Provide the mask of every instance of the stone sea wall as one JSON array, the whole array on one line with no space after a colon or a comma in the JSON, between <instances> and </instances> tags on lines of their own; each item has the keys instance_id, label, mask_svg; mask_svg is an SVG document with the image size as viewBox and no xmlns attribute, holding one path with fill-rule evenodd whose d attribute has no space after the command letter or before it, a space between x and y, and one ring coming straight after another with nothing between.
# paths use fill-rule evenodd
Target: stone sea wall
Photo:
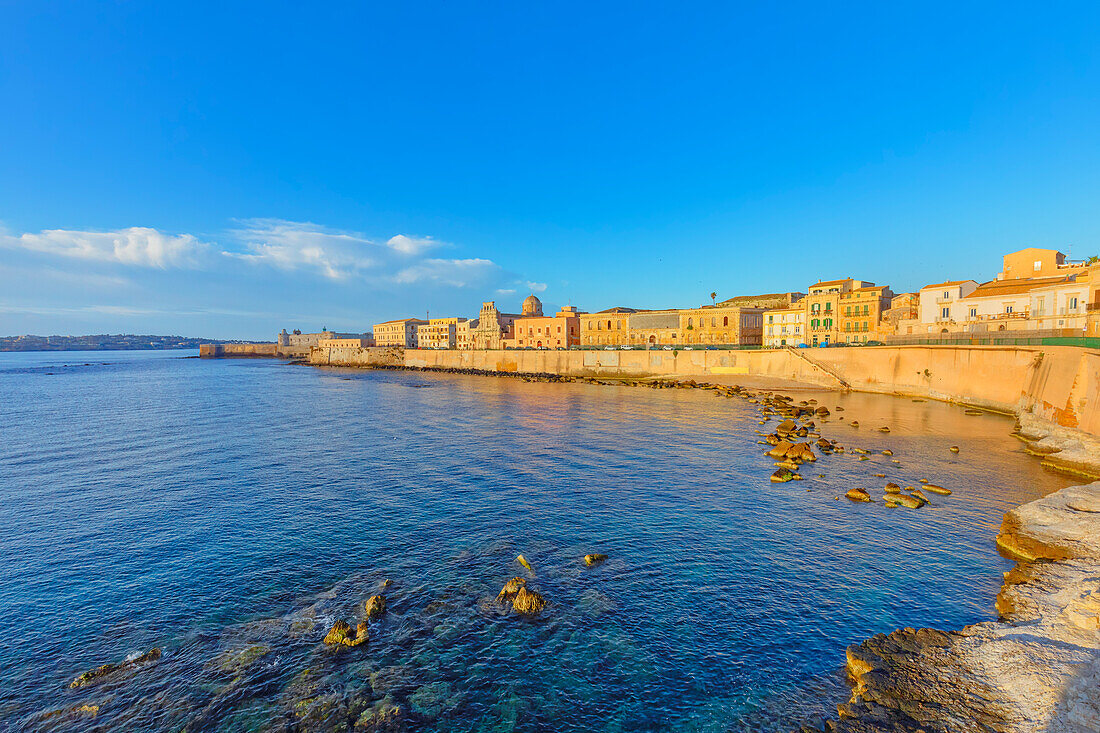
<instances>
[{"instance_id":1,"label":"stone sea wall","mask_svg":"<svg viewBox=\"0 0 1100 733\"><path fill-rule=\"evenodd\" d=\"M406 367L620 378L747 376L784 379L817 386L926 397L965 403L1019 415L1027 415L1093 436L1100 436L1100 351L1068 346L1032 347L962 346L891 346L881 347L739 351L514 351L408 350L405 355Z\"/></svg>"},{"instance_id":2,"label":"stone sea wall","mask_svg":"<svg viewBox=\"0 0 1100 733\"><path fill-rule=\"evenodd\" d=\"M373 367L396 367L405 366L404 347L313 347L309 349L308 364L319 366Z\"/></svg>"},{"instance_id":3,"label":"stone sea wall","mask_svg":"<svg viewBox=\"0 0 1100 733\"><path fill-rule=\"evenodd\" d=\"M908 628L877 636L847 649L847 668L854 689L850 701L838 706L839 720L825 723L827 733L990 731L1001 733L1082 733L1100 731L1100 486L1099 482L1065 489L1007 512L996 540L1000 549L1020 561L1007 575L995 604L1002 620L976 624L955 632Z\"/></svg>"}]
</instances>

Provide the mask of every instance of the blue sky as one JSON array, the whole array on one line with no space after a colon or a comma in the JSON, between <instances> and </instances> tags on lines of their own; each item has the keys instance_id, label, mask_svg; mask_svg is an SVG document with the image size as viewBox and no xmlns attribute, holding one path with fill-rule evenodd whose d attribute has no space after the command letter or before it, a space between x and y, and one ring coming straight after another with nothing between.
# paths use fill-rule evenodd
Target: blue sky
<instances>
[{"instance_id":1,"label":"blue sky","mask_svg":"<svg viewBox=\"0 0 1100 733\"><path fill-rule=\"evenodd\" d=\"M805 289L808 282L851 275L907 290L948 278L994 278L1002 254L1027 246L1052 246L1079 258L1100 252L1100 15L1096 3L332 3L316 9L293 3L56 3L27 0L0 6L0 334L132 332L268 339L280 328L364 330L376 321L415 314L475 316L482 299L513 309L533 290L551 307L569 302L582 308L695 306L718 296Z\"/></svg>"}]
</instances>

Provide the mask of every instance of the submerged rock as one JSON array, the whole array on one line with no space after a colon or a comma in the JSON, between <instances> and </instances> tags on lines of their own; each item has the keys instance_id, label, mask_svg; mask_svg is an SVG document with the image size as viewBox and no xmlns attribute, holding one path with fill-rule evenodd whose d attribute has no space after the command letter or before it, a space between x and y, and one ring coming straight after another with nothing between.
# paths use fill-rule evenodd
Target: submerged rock
<instances>
[{"instance_id":1,"label":"submerged rock","mask_svg":"<svg viewBox=\"0 0 1100 733\"><path fill-rule=\"evenodd\" d=\"M948 496L952 494L952 491L943 487L937 485L925 483L923 486L924 489L939 495Z\"/></svg>"},{"instance_id":2,"label":"submerged rock","mask_svg":"<svg viewBox=\"0 0 1100 733\"><path fill-rule=\"evenodd\" d=\"M960 452L960 448L957 446L950 446L949 451L956 454Z\"/></svg>"},{"instance_id":3,"label":"submerged rock","mask_svg":"<svg viewBox=\"0 0 1100 733\"><path fill-rule=\"evenodd\" d=\"M885 485L884 489L885 493L894 494L900 493L901 487L895 483L890 482Z\"/></svg>"},{"instance_id":4,"label":"submerged rock","mask_svg":"<svg viewBox=\"0 0 1100 733\"><path fill-rule=\"evenodd\" d=\"M847 499L857 502L867 503L871 502L871 498L868 492L861 488L852 488L847 491L845 495Z\"/></svg>"},{"instance_id":5,"label":"submerged rock","mask_svg":"<svg viewBox=\"0 0 1100 733\"><path fill-rule=\"evenodd\" d=\"M770 480L777 483L793 481L797 474L786 468L780 468L771 475Z\"/></svg>"},{"instance_id":6,"label":"submerged rock","mask_svg":"<svg viewBox=\"0 0 1100 733\"><path fill-rule=\"evenodd\" d=\"M381 617L384 613L386 609L386 600L384 596L377 594L370 597L365 604L365 611L368 619L375 620Z\"/></svg>"},{"instance_id":7,"label":"submerged rock","mask_svg":"<svg viewBox=\"0 0 1100 733\"><path fill-rule=\"evenodd\" d=\"M887 499L899 505L909 508L921 508L927 503L925 499L901 493L895 494L888 494Z\"/></svg>"},{"instance_id":8,"label":"submerged rock","mask_svg":"<svg viewBox=\"0 0 1100 733\"><path fill-rule=\"evenodd\" d=\"M153 648L143 654L132 656L120 663L109 663L83 673L70 682L69 688L79 688L99 681L113 674L133 671L142 666L160 659L162 653L160 648Z\"/></svg>"},{"instance_id":9,"label":"submerged rock","mask_svg":"<svg viewBox=\"0 0 1100 733\"><path fill-rule=\"evenodd\" d=\"M590 567L604 562L607 558L607 554L597 553L592 553L584 556L584 562L586 566Z\"/></svg>"},{"instance_id":10,"label":"submerged rock","mask_svg":"<svg viewBox=\"0 0 1100 733\"><path fill-rule=\"evenodd\" d=\"M519 564L533 574L533 568L523 554L517 556L516 560Z\"/></svg>"}]
</instances>

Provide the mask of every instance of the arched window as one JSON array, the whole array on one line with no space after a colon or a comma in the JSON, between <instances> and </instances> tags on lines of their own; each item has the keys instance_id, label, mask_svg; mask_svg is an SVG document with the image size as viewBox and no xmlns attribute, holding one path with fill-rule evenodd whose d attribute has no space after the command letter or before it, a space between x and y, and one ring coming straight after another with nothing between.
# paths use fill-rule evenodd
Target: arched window
<instances>
[{"instance_id":1,"label":"arched window","mask_svg":"<svg viewBox=\"0 0 1100 733\"><path fill-rule=\"evenodd\" d=\"M711 321L711 326L712 328L716 327L717 323L717 318L712 316Z\"/></svg>"},{"instance_id":2,"label":"arched window","mask_svg":"<svg viewBox=\"0 0 1100 733\"><path fill-rule=\"evenodd\" d=\"M692 328L693 326L693 319L689 317L687 322L687 326L688 328Z\"/></svg>"},{"instance_id":3,"label":"arched window","mask_svg":"<svg viewBox=\"0 0 1100 733\"><path fill-rule=\"evenodd\" d=\"M729 322L728 316L723 318L723 327L728 327L728 320Z\"/></svg>"},{"instance_id":4,"label":"arched window","mask_svg":"<svg viewBox=\"0 0 1100 733\"><path fill-rule=\"evenodd\" d=\"M607 328L608 330L612 330L612 324L611 320L608 320L607 323Z\"/></svg>"}]
</instances>

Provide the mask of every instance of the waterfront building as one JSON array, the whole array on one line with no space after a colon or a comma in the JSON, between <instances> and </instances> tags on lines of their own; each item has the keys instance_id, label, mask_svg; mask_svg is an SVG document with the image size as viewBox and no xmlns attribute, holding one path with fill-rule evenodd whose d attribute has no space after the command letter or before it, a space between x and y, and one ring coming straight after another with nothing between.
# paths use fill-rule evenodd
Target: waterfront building
<instances>
[{"instance_id":1,"label":"waterfront building","mask_svg":"<svg viewBox=\"0 0 1100 733\"><path fill-rule=\"evenodd\" d=\"M580 311L572 306L565 306L553 317L541 316L541 302L538 306L539 315L522 315L514 321L514 337L507 345L514 348L536 348L565 349L581 345ZM524 311L528 310L526 301ZM534 303L530 308L534 311Z\"/></svg>"},{"instance_id":2,"label":"waterfront building","mask_svg":"<svg viewBox=\"0 0 1100 733\"><path fill-rule=\"evenodd\" d=\"M417 348L426 349L453 349L457 347L457 336L458 324L469 320L455 317L429 319L428 323L419 325L417 329Z\"/></svg>"},{"instance_id":3,"label":"waterfront building","mask_svg":"<svg viewBox=\"0 0 1100 733\"><path fill-rule=\"evenodd\" d=\"M946 333L959 330L966 319L962 300L979 286L975 280L960 280L927 285L920 289L919 308L920 330L926 333Z\"/></svg>"},{"instance_id":4,"label":"waterfront building","mask_svg":"<svg viewBox=\"0 0 1100 733\"><path fill-rule=\"evenodd\" d=\"M767 348L778 348L786 346L801 346L806 344L806 309L800 302L786 307L769 309L763 312L763 326L762 345Z\"/></svg>"},{"instance_id":5,"label":"waterfront building","mask_svg":"<svg viewBox=\"0 0 1100 733\"><path fill-rule=\"evenodd\" d=\"M1086 307L1086 335L1092 337L1100 337L1100 262L1089 265L1087 272L1089 277L1089 295Z\"/></svg>"},{"instance_id":6,"label":"waterfront building","mask_svg":"<svg viewBox=\"0 0 1100 733\"><path fill-rule=\"evenodd\" d=\"M407 348L417 348L418 342L418 335L417 330L419 326L426 325L429 321L413 318L404 318L375 324L373 330L375 341L378 346L401 346Z\"/></svg>"},{"instance_id":7,"label":"waterfront building","mask_svg":"<svg viewBox=\"0 0 1100 733\"><path fill-rule=\"evenodd\" d=\"M684 309L679 311L678 329L681 336L680 344L688 345L762 345L764 307L718 305L704 306L693 309Z\"/></svg>"},{"instance_id":8,"label":"waterfront building","mask_svg":"<svg viewBox=\"0 0 1100 733\"><path fill-rule=\"evenodd\" d=\"M1053 330L1066 331L1066 335L1080 335L1086 331L1087 311L1086 304L1090 295L1090 280L1087 271L1080 274L1035 278L1011 278L983 283L962 299L963 328L959 329L943 327L940 333L958 330L971 333L980 333L1000 331L1020 331Z\"/></svg>"},{"instance_id":9,"label":"waterfront building","mask_svg":"<svg viewBox=\"0 0 1100 733\"><path fill-rule=\"evenodd\" d=\"M1026 248L1003 256L1003 269L997 276L997 280L1024 279L1055 277L1065 277L1073 275L1084 275L1088 267L1085 263L1068 261L1065 254L1054 249L1034 248Z\"/></svg>"},{"instance_id":10,"label":"waterfront building","mask_svg":"<svg viewBox=\"0 0 1100 733\"><path fill-rule=\"evenodd\" d=\"M918 292L895 295L891 300L889 308L883 312L880 328L883 337L907 334L912 334L920 331L920 296Z\"/></svg>"},{"instance_id":11,"label":"waterfront building","mask_svg":"<svg viewBox=\"0 0 1100 733\"><path fill-rule=\"evenodd\" d=\"M494 301L483 302L477 321L477 325L469 329L470 348L482 350L487 349L503 349L506 342L514 337L514 321L522 315L518 314L501 313L496 307ZM537 311L541 314L541 303Z\"/></svg>"},{"instance_id":12,"label":"waterfront building","mask_svg":"<svg viewBox=\"0 0 1100 733\"><path fill-rule=\"evenodd\" d=\"M635 309L623 307L614 307L594 313L579 314L581 346L615 346L628 345L630 341L630 325L629 320L631 315L640 312ZM674 331L677 325L673 325Z\"/></svg>"},{"instance_id":13,"label":"waterfront building","mask_svg":"<svg viewBox=\"0 0 1100 733\"><path fill-rule=\"evenodd\" d=\"M374 340L369 336L349 337L340 337L321 339L316 345L323 348L363 348L375 346Z\"/></svg>"},{"instance_id":14,"label":"waterfront building","mask_svg":"<svg viewBox=\"0 0 1100 733\"><path fill-rule=\"evenodd\" d=\"M473 332L477 327L479 323L478 319L467 320L462 318L456 325L455 335L456 344L455 348L462 350L469 350L473 348Z\"/></svg>"},{"instance_id":15,"label":"waterfront building","mask_svg":"<svg viewBox=\"0 0 1100 733\"><path fill-rule=\"evenodd\" d=\"M769 309L789 308L805 297L805 293L794 292L767 294L736 296L716 303L718 307L743 307Z\"/></svg>"},{"instance_id":16,"label":"waterfront building","mask_svg":"<svg viewBox=\"0 0 1100 733\"><path fill-rule=\"evenodd\" d=\"M314 333L302 333L298 328L289 334L284 327L277 336L277 346L281 347L302 348L308 348L313 346L317 346L322 339L331 339L339 336L335 332L326 330Z\"/></svg>"},{"instance_id":17,"label":"waterfront building","mask_svg":"<svg viewBox=\"0 0 1100 733\"><path fill-rule=\"evenodd\" d=\"M827 281L820 281L808 288L808 294L803 300L806 312L807 332L807 344L814 346L833 344L838 343L840 336L840 324L839 315L841 295L857 289L875 287L874 283L850 278Z\"/></svg>"},{"instance_id":18,"label":"waterfront building","mask_svg":"<svg viewBox=\"0 0 1100 733\"><path fill-rule=\"evenodd\" d=\"M888 286L878 286L869 285L862 287L858 287L840 294L839 305L839 331L844 343L860 344L875 340L880 340L883 336L881 324L883 314L889 307L894 295Z\"/></svg>"}]
</instances>

